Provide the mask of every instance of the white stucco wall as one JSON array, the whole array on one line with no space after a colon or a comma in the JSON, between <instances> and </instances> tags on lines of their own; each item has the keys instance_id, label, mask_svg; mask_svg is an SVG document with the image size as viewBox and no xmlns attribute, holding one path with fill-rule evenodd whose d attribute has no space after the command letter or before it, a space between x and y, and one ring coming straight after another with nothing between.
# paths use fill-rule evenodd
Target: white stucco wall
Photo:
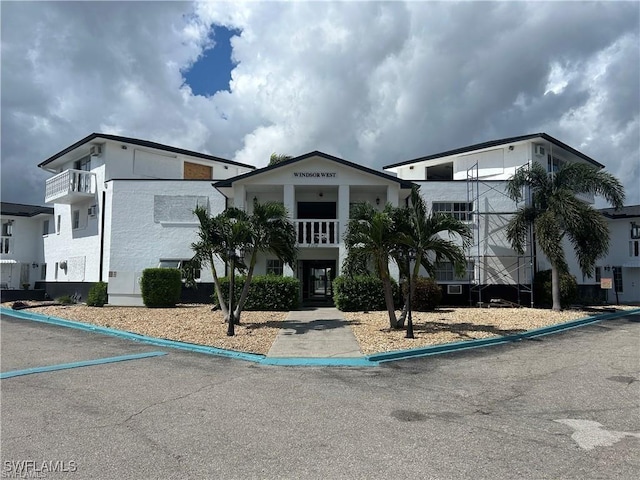
<instances>
[{"instance_id":1,"label":"white stucco wall","mask_svg":"<svg viewBox=\"0 0 640 480\"><path fill-rule=\"evenodd\" d=\"M21 289L21 272L25 264L24 271L26 275L26 283L30 283L30 288L34 287L35 282L41 280L41 266L44 262L43 234L43 221L48 218L52 224L50 215L40 214L32 217L7 215L1 216L1 223L13 220L11 235L9 239L9 252L1 255L3 260L13 260L17 263L9 263L0 265L0 281L7 284L8 288ZM38 267L33 268L34 262Z\"/></svg>"},{"instance_id":2,"label":"white stucco wall","mask_svg":"<svg viewBox=\"0 0 640 480\"><path fill-rule=\"evenodd\" d=\"M640 303L640 257L635 257L633 247L630 252L629 242L640 240L631 240L630 230L632 221L640 226L640 217L633 218L608 219L611 241L609 251L610 252L596 263L603 268L603 276L612 277L610 273L604 273L604 266L611 266L622 267L622 271L623 291L618 294L620 302L627 303ZM609 301L615 301L615 294L612 290L609 295Z\"/></svg>"},{"instance_id":3,"label":"white stucco wall","mask_svg":"<svg viewBox=\"0 0 640 480\"><path fill-rule=\"evenodd\" d=\"M177 211L163 220L157 208L169 205L182 205L185 209L193 197L202 197L208 202L210 214L215 215L225 209L225 198L212 187L210 181L153 180L145 181L115 180L109 183L111 207L109 255L109 293L110 303L142 305L138 281L144 268L157 267L161 259L188 259L192 257L191 243L197 241L197 231L199 224L195 215L184 216L182 211ZM202 270L201 282L212 282L213 278L210 271ZM224 275L224 266L218 263L217 270L220 275Z\"/></svg>"}]
</instances>

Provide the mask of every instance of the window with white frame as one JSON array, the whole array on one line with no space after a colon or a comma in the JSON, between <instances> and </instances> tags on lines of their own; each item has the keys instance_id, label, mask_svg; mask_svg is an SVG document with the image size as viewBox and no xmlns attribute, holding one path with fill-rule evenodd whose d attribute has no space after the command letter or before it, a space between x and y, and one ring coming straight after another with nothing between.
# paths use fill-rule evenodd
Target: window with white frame
<instances>
[{"instance_id":1,"label":"window with white frame","mask_svg":"<svg viewBox=\"0 0 640 480\"><path fill-rule=\"evenodd\" d=\"M629 243L629 256L633 257L637 257L640 256L640 240L631 240Z\"/></svg>"},{"instance_id":2,"label":"window with white frame","mask_svg":"<svg viewBox=\"0 0 640 480\"><path fill-rule=\"evenodd\" d=\"M72 215L72 229L78 229L80 226L80 210L73 210Z\"/></svg>"},{"instance_id":3,"label":"window with white frame","mask_svg":"<svg viewBox=\"0 0 640 480\"><path fill-rule=\"evenodd\" d=\"M602 272L602 267L598 266L596 267L595 268L595 282L599 284L600 282L601 284Z\"/></svg>"},{"instance_id":4,"label":"window with white frame","mask_svg":"<svg viewBox=\"0 0 640 480\"><path fill-rule=\"evenodd\" d=\"M10 221L3 222L2 225L2 236L3 236L7 237L12 235L13 220L8 220Z\"/></svg>"},{"instance_id":5,"label":"window with white frame","mask_svg":"<svg viewBox=\"0 0 640 480\"><path fill-rule=\"evenodd\" d=\"M550 155L547 156L548 160L548 172L557 172L565 163L565 161L560 159L556 157L553 157Z\"/></svg>"},{"instance_id":6,"label":"window with white frame","mask_svg":"<svg viewBox=\"0 0 640 480\"><path fill-rule=\"evenodd\" d=\"M640 225L639 225L635 222L631 222L630 227L630 238L633 239L640 239Z\"/></svg>"},{"instance_id":7,"label":"window with white frame","mask_svg":"<svg viewBox=\"0 0 640 480\"><path fill-rule=\"evenodd\" d=\"M44 220L43 223L42 235L45 236L49 234L50 223L48 219L46 220Z\"/></svg>"},{"instance_id":8,"label":"window with white frame","mask_svg":"<svg viewBox=\"0 0 640 480\"><path fill-rule=\"evenodd\" d=\"M276 259L268 259L266 267L266 274L269 275L283 276L283 264L282 260Z\"/></svg>"},{"instance_id":9,"label":"window with white frame","mask_svg":"<svg viewBox=\"0 0 640 480\"><path fill-rule=\"evenodd\" d=\"M42 281L46 280L47 263L42 263L41 266L41 274L40 276Z\"/></svg>"},{"instance_id":10,"label":"window with white frame","mask_svg":"<svg viewBox=\"0 0 640 480\"><path fill-rule=\"evenodd\" d=\"M74 169L77 170L90 171L91 162L91 158L90 156L86 156L81 159L74 162Z\"/></svg>"},{"instance_id":11,"label":"window with white frame","mask_svg":"<svg viewBox=\"0 0 640 480\"><path fill-rule=\"evenodd\" d=\"M456 276L453 264L450 262L440 262L435 264L435 280L438 282L465 281L470 281L474 279L474 262L467 262L465 273L461 276Z\"/></svg>"},{"instance_id":12,"label":"window with white frame","mask_svg":"<svg viewBox=\"0 0 640 480\"><path fill-rule=\"evenodd\" d=\"M54 279L56 280L58 279L59 269L59 262L55 262L55 264Z\"/></svg>"},{"instance_id":13,"label":"window with white frame","mask_svg":"<svg viewBox=\"0 0 640 480\"><path fill-rule=\"evenodd\" d=\"M158 268L173 268L181 270L183 280L186 280L187 275L186 270L191 267L189 259L161 259L159 262ZM196 267L193 271L193 280L201 280L201 269Z\"/></svg>"},{"instance_id":14,"label":"window with white frame","mask_svg":"<svg viewBox=\"0 0 640 480\"><path fill-rule=\"evenodd\" d=\"M620 266L615 266L617 267L613 267L614 291L617 292L622 293L623 291L623 286L622 267Z\"/></svg>"},{"instance_id":15,"label":"window with white frame","mask_svg":"<svg viewBox=\"0 0 640 480\"><path fill-rule=\"evenodd\" d=\"M56 228L56 233L59 234L61 230L61 215L57 215Z\"/></svg>"},{"instance_id":16,"label":"window with white frame","mask_svg":"<svg viewBox=\"0 0 640 480\"><path fill-rule=\"evenodd\" d=\"M434 213L447 214L461 221L473 221L473 202L432 202L432 212Z\"/></svg>"}]
</instances>

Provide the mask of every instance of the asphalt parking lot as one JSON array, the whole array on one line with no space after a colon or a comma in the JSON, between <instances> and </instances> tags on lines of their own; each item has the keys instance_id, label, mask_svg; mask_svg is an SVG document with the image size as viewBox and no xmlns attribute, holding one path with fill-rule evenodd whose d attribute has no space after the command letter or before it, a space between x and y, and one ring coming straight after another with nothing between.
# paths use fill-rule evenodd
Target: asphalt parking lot
<instances>
[{"instance_id":1,"label":"asphalt parking lot","mask_svg":"<svg viewBox=\"0 0 640 480\"><path fill-rule=\"evenodd\" d=\"M533 340L488 348L392 363L372 368L276 367L152 346L111 337L5 317L0 322L1 372L163 351L163 355L19 376L0 380L2 478L25 478L17 474L39 470L42 478L428 478L443 479L640 478L640 316L636 314Z\"/></svg>"}]
</instances>

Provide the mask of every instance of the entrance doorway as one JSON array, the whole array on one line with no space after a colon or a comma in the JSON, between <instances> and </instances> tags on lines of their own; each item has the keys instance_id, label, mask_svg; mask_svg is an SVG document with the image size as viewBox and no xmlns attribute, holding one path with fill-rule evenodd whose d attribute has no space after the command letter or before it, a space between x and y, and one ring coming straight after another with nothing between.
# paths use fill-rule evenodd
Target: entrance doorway
<instances>
[{"instance_id":1,"label":"entrance doorway","mask_svg":"<svg viewBox=\"0 0 640 480\"><path fill-rule=\"evenodd\" d=\"M333 295L332 282L335 278L336 272L336 260L302 260L302 276L303 298L303 303L307 305L312 304L319 304L324 305L333 303Z\"/></svg>"}]
</instances>

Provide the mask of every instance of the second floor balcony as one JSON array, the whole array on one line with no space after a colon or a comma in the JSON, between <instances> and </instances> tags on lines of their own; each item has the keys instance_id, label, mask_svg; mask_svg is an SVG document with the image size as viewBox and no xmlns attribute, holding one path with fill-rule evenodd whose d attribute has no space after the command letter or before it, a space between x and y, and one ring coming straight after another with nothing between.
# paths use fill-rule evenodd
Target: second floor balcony
<instances>
[{"instance_id":1,"label":"second floor balcony","mask_svg":"<svg viewBox=\"0 0 640 480\"><path fill-rule=\"evenodd\" d=\"M336 247L340 243L339 224L339 220L315 219L295 219L294 224L296 229L298 246L305 247L313 246L316 247Z\"/></svg>"},{"instance_id":2,"label":"second floor balcony","mask_svg":"<svg viewBox=\"0 0 640 480\"><path fill-rule=\"evenodd\" d=\"M78 201L94 197L96 192L96 179L95 174L87 171L69 169L51 178L46 181L45 203L53 203L72 204Z\"/></svg>"}]
</instances>

